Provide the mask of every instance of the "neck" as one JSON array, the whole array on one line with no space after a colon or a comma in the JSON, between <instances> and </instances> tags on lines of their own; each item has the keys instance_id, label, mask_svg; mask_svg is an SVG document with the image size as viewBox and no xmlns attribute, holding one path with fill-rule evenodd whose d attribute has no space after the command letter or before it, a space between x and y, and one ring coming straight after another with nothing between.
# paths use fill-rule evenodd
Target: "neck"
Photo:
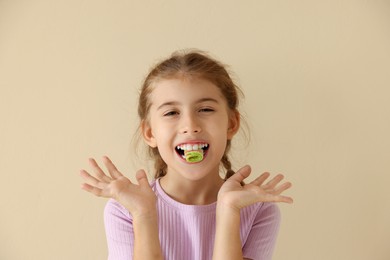
<instances>
[{"instance_id":1,"label":"neck","mask_svg":"<svg viewBox=\"0 0 390 260\"><path fill-rule=\"evenodd\" d=\"M209 176L203 179L197 180L191 180L183 178L174 178L168 174L160 179L160 184L163 189L170 197L179 202L184 204L193 205L205 205L210 204L216 202L217 198L218 192L224 181L220 178L218 174Z\"/></svg>"}]
</instances>

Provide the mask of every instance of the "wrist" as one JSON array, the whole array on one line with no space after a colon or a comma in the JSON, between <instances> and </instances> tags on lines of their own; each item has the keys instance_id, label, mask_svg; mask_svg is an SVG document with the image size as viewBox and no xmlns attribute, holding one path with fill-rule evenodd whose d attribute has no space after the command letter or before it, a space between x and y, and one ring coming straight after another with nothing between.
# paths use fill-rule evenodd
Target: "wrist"
<instances>
[{"instance_id":1,"label":"wrist","mask_svg":"<svg viewBox=\"0 0 390 260\"><path fill-rule=\"evenodd\" d=\"M141 224L145 222L150 222L157 221L158 217L157 212L157 210L155 209L153 210L137 213L132 214L133 224L137 224L139 223Z\"/></svg>"},{"instance_id":2,"label":"wrist","mask_svg":"<svg viewBox=\"0 0 390 260\"><path fill-rule=\"evenodd\" d=\"M224 219L229 219L235 221L239 221L240 217L240 209L231 205L217 202L217 206L216 211L216 215L217 219L221 220L221 218Z\"/></svg>"},{"instance_id":3,"label":"wrist","mask_svg":"<svg viewBox=\"0 0 390 260\"><path fill-rule=\"evenodd\" d=\"M231 203L229 203L223 200L218 200L217 203L217 209L216 207L217 212L227 212L227 213L235 215L240 214L240 208Z\"/></svg>"}]
</instances>

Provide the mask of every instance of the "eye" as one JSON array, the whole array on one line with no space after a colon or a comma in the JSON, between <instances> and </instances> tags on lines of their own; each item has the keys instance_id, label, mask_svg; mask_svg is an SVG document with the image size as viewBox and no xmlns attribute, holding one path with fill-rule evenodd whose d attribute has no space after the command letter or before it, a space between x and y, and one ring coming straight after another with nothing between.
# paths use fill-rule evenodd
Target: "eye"
<instances>
[{"instance_id":1,"label":"eye","mask_svg":"<svg viewBox=\"0 0 390 260\"><path fill-rule=\"evenodd\" d=\"M166 117L173 116L180 114L176 111L169 111L165 113L164 112L163 116L168 116Z\"/></svg>"},{"instance_id":2,"label":"eye","mask_svg":"<svg viewBox=\"0 0 390 260\"><path fill-rule=\"evenodd\" d=\"M214 112L215 110L211 108L203 108L199 109L199 112L206 112L204 113Z\"/></svg>"}]
</instances>

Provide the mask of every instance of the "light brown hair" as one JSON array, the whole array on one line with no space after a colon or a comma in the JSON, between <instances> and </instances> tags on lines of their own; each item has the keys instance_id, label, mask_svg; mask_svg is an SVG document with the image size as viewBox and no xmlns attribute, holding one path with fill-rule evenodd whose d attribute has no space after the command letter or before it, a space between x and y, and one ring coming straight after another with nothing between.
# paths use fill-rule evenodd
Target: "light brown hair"
<instances>
[{"instance_id":1,"label":"light brown hair","mask_svg":"<svg viewBox=\"0 0 390 260\"><path fill-rule=\"evenodd\" d=\"M160 62L152 68L146 77L142 86L139 98L138 113L141 123L147 122L151 104L149 98L150 95L153 90L153 84L163 79L170 79L178 77L187 77L203 79L209 81L219 88L226 100L228 107L231 112L238 112L239 96L242 93L238 86L234 83L225 66L202 51L192 51L181 51L175 52L168 58ZM157 147L149 147L149 154L155 162L155 179L164 176L167 172L167 166L160 155ZM226 170L225 180L234 174L231 163L228 157L228 153L231 146L231 140L227 140L226 148L223 156L221 162Z\"/></svg>"}]
</instances>

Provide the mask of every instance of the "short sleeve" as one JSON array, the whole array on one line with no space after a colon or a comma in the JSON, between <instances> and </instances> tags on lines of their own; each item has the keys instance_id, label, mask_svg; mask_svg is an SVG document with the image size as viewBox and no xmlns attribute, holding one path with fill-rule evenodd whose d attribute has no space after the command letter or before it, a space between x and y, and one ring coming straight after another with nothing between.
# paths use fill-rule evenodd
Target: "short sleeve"
<instances>
[{"instance_id":1,"label":"short sleeve","mask_svg":"<svg viewBox=\"0 0 390 260\"><path fill-rule=\"evenodd\" d=\"M108 248L108 260L128 260L133 258L134 238L132 221L131 217L129 213L122 205L115 201L116 200L110 199L107 203L104 210L104 222L107 242Z\"/></svg>"},{"instance_id":2,"label":"short sleeve","mask_svg":"<svg viewBox=\"0 0 390 260\"><path fill-rule=\"evenodd\" d=\"M278 207L275 203L263 203L257 213L247 239L243 247L243 256L250 259L257 260L271 260L277 237L279 231L280 219L280 211Z\"/></svg>"}]
</instances>

